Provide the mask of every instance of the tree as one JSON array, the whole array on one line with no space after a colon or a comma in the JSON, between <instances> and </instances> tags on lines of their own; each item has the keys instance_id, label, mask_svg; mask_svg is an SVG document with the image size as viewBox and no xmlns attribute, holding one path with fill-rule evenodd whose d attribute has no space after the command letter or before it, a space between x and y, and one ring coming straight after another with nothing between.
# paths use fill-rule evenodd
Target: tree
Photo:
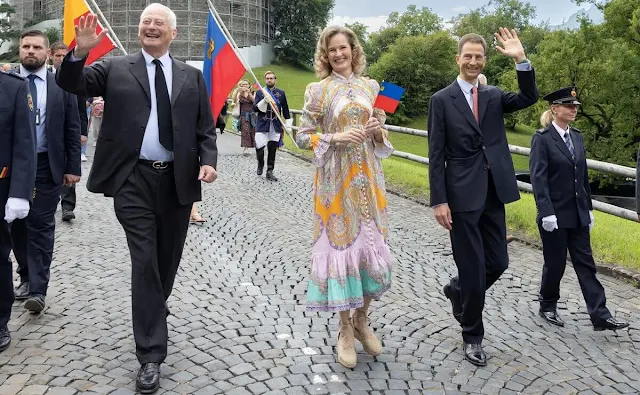
<instances>
[{"instance_id":1,"label":"tree","mask_svg":"<svg viewBox=\"0 0 640 395\"><path fill-rule=\"evenodd\" d=\"M352 30L356 35L357 36L360 43L363 47L366 46L367 39L368 35L367 27L363 24L359 22L356 22L352 24L345 24L345 28L346 27Z\"/></svg>"},{"instance_id":2,"label":"tree","mask_svg":"<svg viewBox=\"0 0 640 395\"><path fill-rule=\"evenodd\" d=\"M372 64L378 61L383 54L387 52L390 46L398 40L402 35L402 30L398 27L389 27L381 29L377 32L375 32L370 35L365 47L365 52L367 55L368 62Z\"/></svg>"},{"instance_id":3,"label":"tree","mask_svg":"<svg viewBox=\"0 0 640 395\"><path fill-rule=\"evenodd\" d=\"M16 11L12 6L7 3L2 3L0 6L0 24L0 45L19 37L20 33L14 26L11 20Z\"/></svg>"},{"instance_id":4,"label":"tree","mask_svg":"<svg viewBox=\"0 0 640 395\"><path fill-rule=\"evenodd\" d=\"M457 42L446 32L439 32L424 36L416 36L402 37L382 56L378 62L369 68L369 75L378 81L387 80L406 89L404 96L395 114L389 118L389 122L398 124L417 117L427 116L429 100L434 93L450 84L457 74L457 70L454 60L456 52Z\"/></svg>"},{"instance_id":5,"label":"tree","mask_svg":"<svg viewBox=\"0 0 640 395\"><path fill-rule=\"evenodd\" d=\"M275 25L274 50L277 61L308 66L312 64L316 45L321 29L325 27L329 19L329 14L334 5L334 0L296 0L294 7L289 0L273 0L272 5L272 14Z\"/></svg>"},{"instance_id":6,"label":"tree","mask_svg":"<svg viewBox=\"0 0 640 395\"><path fill-rule=\"evenodd\" d=\"M46 29L43 33L47 36L48 39L50 44L57 42L62 40L61 36L61 32L59 28L51 27Z\"/></svg>"}]
</instances>

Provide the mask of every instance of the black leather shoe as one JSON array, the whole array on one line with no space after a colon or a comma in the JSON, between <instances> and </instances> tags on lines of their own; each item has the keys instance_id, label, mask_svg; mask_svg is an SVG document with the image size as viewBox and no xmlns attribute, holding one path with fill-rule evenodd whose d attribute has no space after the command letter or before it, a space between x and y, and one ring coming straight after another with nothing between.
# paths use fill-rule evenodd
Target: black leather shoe
<instances>
[{"instance_id":1,"label":"black leather shoe","mask_svg":"<svg viewBox=\"0 0 640 395\"><path fill-rule=\"evenodd\" d=\"M452 305L452 310L454 318L459 322L460 322L462 314L462 304L458 293L454 292L454 291L450 284L446 284L443 289L443 292L446 298L450 300Z\"/></svg>"},{"instance_id":2,"label":"black leather shoe","mask_svg":"<svg viewBox=\"0 0 640 395\"><path fill-rule=\"evenodd\" d=\"M486 366L487 364L486 359L486 355L481 345L482 344L464 343L464 350L465 358L471 363L477 366Z\"/></svg>"},{"instance_id":3,"label":"black leather shoe","mask_svg":"<svg viewBox=\"0 0 640 395\"><path fill-rule=\"evenodd\" d=\"M72 220L76 218L74 212L72 211L62 209L62 220L66 222L70 222Z\"/></svg>"},{"instance_id":4,"label":"black leather shoe","mask_svg":"<svg viewBox=\"0 0 640 395\"><path fill-rule=\"evenodd\" d=\"M28 298L28 299L25 304L25 308L31 312L36 314L42 312L44 309L46 305L45 304L45 297L42 295L33 295Z\"/></svg>"},{"instance_id":5,"label":"black leather shoe","mask_svg":"<svg viewBox=\"0 0 640 395\"><path fill-rule=\"evenodd\" d=\"M538 314L548 322L553 325L561 327L564 327L565 323L564 322L559 316L557 312L558 311L544 311L540 310Z\"/></svg>"},{"instance_id":6,"label":"black leather shoe","mask_svg":"<svg viewBox=\"0 0 640 395\"><path fill-rule=\"evenodd\" d=\"M262 167L258 167L257 171L257 175L260 176L263 174L263 169Z\"/></svg>"},{"instance_id":7,"label":"black leather shoe","mask_svg":"<svg viewBox=\"0 0 640 395\"><path fill-rule=\"evenodd\" d=\"M7 326L0 328L0 352L1 352L8 348L10 344L11 340L10 332L9 331Z\"/></svg>"},{"instance_id":8,"label":"black leather shoe","mask_svg":"<svg viewBox=\"0 0 640 395\"><path fill-rule=\"evenodd\" d=\"M623 329L629 326L629 324L625 322L621 321L617 321L615 318L611 317L606 320L593 324L594 326L594 330L597 331L612 330L616 330Z\"/></svg>"},{"instance_id":9,"label":"black leather shoe","mask_svg":"<svg viewBox=\"0 0 640 395\"><path fill-rule=\"evenodd\" d=\"M160 365L157 363L147 363L142 365L138 373L136 381L136 387L138 391L142 394L149 394L153 393L157 391L160 385Z\"/></svg>"},{"instance_id":10,"label":"black leather shoe","mask_svg":"<svg viewBox=\"0 0 640 395\"><path fill-rule=\"evenodd\" d=\"M25 300L29 297L30 291L29 283L27 282L21 282L19 286L15 289L14 294L15 292L15 300Z\"/></svg>"},{"instance_id":11,"label":"black leather shoe","mask_svg":"<svg viewBox=\"0 0 640 395\"><path fill-rule=\"evenodd\" d=\"M278 178L274 176L272 171L267 171L266 175L266 179L272 181L278 181Z\"/></svg>"}]
</instances>

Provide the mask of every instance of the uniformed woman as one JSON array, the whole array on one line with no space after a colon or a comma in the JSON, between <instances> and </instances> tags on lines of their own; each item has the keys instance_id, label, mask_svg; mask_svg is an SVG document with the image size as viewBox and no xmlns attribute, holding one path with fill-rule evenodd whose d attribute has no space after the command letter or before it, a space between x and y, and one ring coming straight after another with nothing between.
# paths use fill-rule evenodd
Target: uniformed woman
<instances>
[{"instance_id":1,"label":"uniformed woman","mask_svg":"<svg viewBox=\"0 0 640 395\"><path fill-rule=\"evenodd\" d=\"M576 97L576 88L570 87L558 90L543 97L550 103L550 108L543 113L540 120L543 128L533 135L532 140L529 166L532 186L538 212L537 221L543 246L544 264L540 290L540 306L539 315L553 325L564 326L564 322L557 313L557 305L560 295L560 283L565 270L567 249L572 260L593 326L596 331L623 329L629 324L616 320L607 308L605 294L603 287L596 277L596 269L590 244L590 231L594 224L585 150L581 133L569 124L575 120L580 103Z\"/></svg>"}]
</instances>

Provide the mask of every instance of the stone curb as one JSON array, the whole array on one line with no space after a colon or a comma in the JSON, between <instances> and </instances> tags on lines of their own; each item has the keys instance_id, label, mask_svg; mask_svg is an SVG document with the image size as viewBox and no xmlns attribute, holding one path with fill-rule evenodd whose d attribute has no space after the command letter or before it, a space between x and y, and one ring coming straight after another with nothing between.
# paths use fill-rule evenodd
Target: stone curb
<instances>
[{"instance_id":1,"label":"stone curb","mask_svg":"<svg viewBox=\"0 0 640 395\"><path fill-rule=\"evenodd\" d=\"M615 265L600 262L596 262L597 270L598 272L611 277L624 280L632 284L635 288L640 288L640 272ZM523 236L510 235L506 238L508 243L515 241L519 242L537 249L542 250L541 244L537 241L532 240ZM387 192L394 195L411 201L424 206L430 207L428 203L422 200L392 189L387 189ZM301 155L284 148L279 149L287 153L292 156L302 160L311 164L311 160ZM234 131L229 131L225 130L225 132L240 135L240 134ZM568 261L571 262L571 258L567 257Z\"/></svg>"}]
</instances>

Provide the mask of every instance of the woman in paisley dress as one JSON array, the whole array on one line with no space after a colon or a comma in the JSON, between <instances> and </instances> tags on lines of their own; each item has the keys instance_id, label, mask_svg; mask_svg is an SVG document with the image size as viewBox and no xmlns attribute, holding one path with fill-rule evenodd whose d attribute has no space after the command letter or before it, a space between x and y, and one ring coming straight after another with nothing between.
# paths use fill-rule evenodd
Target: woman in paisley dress
<instances>
[{"instance_id":1,"label":"woman in paisley dress","mask_svg":"<svg viewBox=\"0 0 640 395\"><path fill-rule=\"evenodd\" d=\"M372 107L380 88L377 82L362 76L366 63L362 47L352 30L342 27L328 27L322 33L315 53L316 73L322 80L307 86L303 114L296 140L300 147L313 150L315 167L313 214L314 227L311 276L307 292L307 311L339 311L340 320L337 345L338 363L353 369L357 361L354 338L360 341L368 354L376 356L382 352L382 345L369 327L368 312L371 301L379 298L391 285L392 262L387 242L387 204L384 177L381 160L391 155L393 149L382 126L386 118L384 111Z\"/></svg>"}]
</instances>

